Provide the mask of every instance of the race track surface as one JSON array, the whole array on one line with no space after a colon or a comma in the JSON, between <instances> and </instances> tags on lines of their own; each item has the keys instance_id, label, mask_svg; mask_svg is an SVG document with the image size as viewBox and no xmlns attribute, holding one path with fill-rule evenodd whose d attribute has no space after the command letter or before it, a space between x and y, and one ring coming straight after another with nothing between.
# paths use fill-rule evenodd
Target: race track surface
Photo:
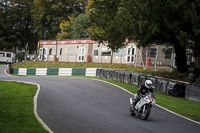
<instances>
[{"instance_id":1,"label":"race track surface","mask_svg":"<svg viewBox=\"0 0 200 133\"><path fill-rule=\"evenodd\" d=\"M139 118L130 116L129 111L129 99L131 95L117 87L100 81L89 79L70 77L58 77L29 76L11 77L4 74L4 70L7 66L0 66L0 80L17 80L22 81L35 82L41 85L41 89L38 98L38 113L40 117L48 126L53 132L58 133L200 133L200 125L189 121L168 112L160 108L155 106L153 107L149 118L145 121Z\"/></svg>"}]
</instances>

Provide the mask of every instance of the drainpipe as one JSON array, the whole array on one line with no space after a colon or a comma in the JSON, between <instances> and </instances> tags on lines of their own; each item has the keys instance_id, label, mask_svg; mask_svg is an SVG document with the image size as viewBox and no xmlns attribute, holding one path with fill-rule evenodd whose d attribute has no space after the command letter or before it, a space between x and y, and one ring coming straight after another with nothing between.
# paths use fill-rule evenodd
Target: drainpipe
<instances>
[{"instance_id":1,"label":"drainpipe","mask_svg":"<svg viewBox=\"0 0 200 133\"><path fill-rule=\"evenodd\" d=\"M59 61L58 60L57 49L57 39L56 42L56 56L55 60L56 58L55 62Z\"/></svg>"}]
</instances>

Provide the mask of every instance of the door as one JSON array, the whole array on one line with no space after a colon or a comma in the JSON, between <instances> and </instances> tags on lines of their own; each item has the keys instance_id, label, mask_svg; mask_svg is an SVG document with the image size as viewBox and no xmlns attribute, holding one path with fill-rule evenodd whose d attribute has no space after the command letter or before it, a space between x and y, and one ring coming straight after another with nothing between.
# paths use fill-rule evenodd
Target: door
<instances>
[{"instance_id":1,"label":"door","mask_svg":"<svg viewBox=\"0 0 200 133\"><path fill-rule=\"evenodd\" d=\"M131 47L128 47L127 50L127 63L134 63L135 59L134 56L135 58L135 48Z\"/></svg>"},{"instance_id":2,"label":"door","mask_svg":"<svg viewBox=\"0 0 200 133\"><path fill-rule=\"evenodd\" d=\"M78 61L80 62L84 62L85 58L85 48L84 47L80 47L79 49L78 56Z\"/></svg>"}]
</instances>

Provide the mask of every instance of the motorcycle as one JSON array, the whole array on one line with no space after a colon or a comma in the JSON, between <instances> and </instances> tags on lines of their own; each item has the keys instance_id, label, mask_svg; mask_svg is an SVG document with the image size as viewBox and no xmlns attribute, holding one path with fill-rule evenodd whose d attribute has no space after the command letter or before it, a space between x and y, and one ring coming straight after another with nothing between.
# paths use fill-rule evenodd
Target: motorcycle
<instances>
[{"instance_id":1,"label":"motorcycle","mask_svg":"<svg viewBox=\"0 0 200 133\"><path fill-rule=\"evenodd\" d=\"M130 114L133 116L139 116L144 120L145 120L149 117L151 110L151 108L154 104L155 106L156 101L152 92L148 92L150 93L147 93L141 97L140 102L139 100L135 106L134 106L133 102L134 103L132 98L130 98Z\"/></svg>"}]
</instances>

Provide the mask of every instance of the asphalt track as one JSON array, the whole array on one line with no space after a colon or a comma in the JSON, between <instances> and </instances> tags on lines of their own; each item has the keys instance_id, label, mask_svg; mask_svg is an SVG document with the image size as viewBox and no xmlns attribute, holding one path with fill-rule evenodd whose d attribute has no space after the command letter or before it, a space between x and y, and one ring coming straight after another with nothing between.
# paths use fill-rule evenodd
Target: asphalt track
<instances>
[{"instance_id":1,"label":"asphalt track","mask_svg":"<svg viewBox=\"0 0 200 133\"><path fill-rule=\"evenodd\" d=\"M129 99L131 96L130 94L110 84L95 80L71 77L52 77L34 76L22 77L24 76L16 77L10 77L4 74L3 70L7 67L5 66L0 66L0 80L17 80L22 81L35 82L41 85L41 89L38 98L38 113L40 117L48 126L53 132L58 133L200 133L200 125L182 118L166 111L158 107L154 106L152 109L150 116L148 120L144 121L139 118L130 116L129 113Z\"/></svg>"}]
</instances>

